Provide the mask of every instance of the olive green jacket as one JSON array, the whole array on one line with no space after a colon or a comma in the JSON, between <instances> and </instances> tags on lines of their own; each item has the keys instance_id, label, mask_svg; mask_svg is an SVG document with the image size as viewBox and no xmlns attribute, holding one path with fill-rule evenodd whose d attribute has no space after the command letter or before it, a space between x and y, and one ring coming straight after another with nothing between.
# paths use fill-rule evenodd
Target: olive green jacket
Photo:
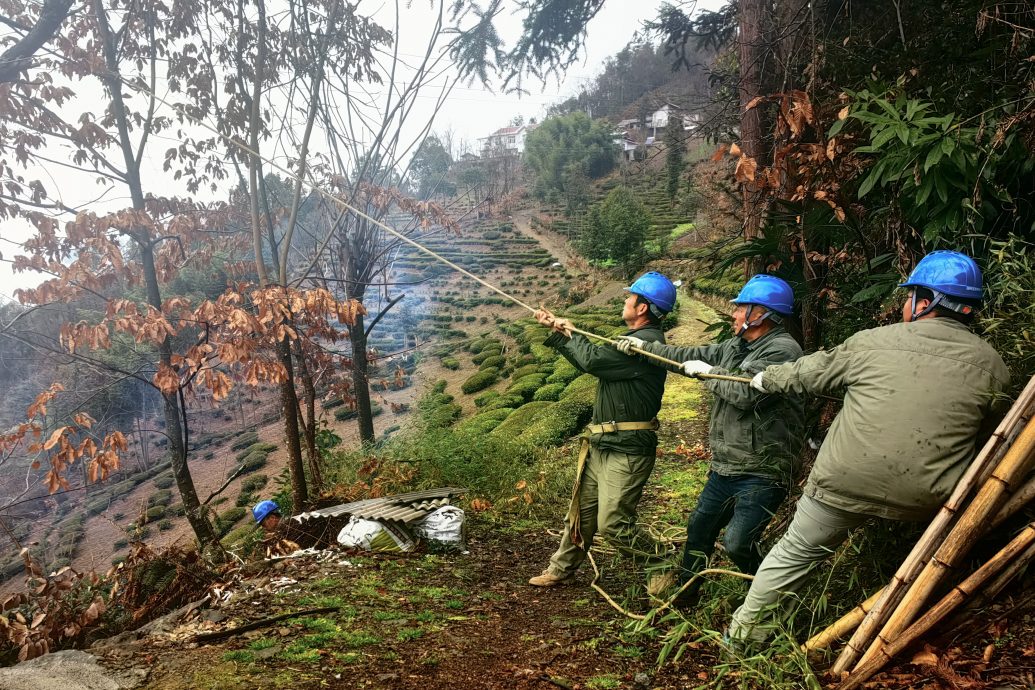
<instances>
[{"instance_id":1,"label":"olive green jacket","mask_svg":"<svg viewBox=\"0 0 1035 690\"><path fill-rule=\"evenodd\" d=\"M763 383L767 390L843 396L845 403L830 428L804 489L813 498L844 510L894 519L913 520L926 518L944 502L973 457L980 429L993 404L993 398L1006 390L1010 375L998 352L962 324L951 319L938 317L861 331L836 348L811 354L793 363L770 367L764 371Z\"/></svg>"},{"instance_id":2,"label":"olive green jacket","mask_svg":"<svg viewBox=\"0 0 1035 690\"><path fill-rule=\"evenodd\" d=\"M570 339L559 333L552 333L545 341L545 345L556 348L576 369L599 378L591 423L597 424L614 421L650 421L656 418L663 397L666 371L620 353L611 345L595 345L582 335L574 334ZM591 441L601 448L637 455L654 455L657 444L656 432L647 430L612 432L593 437ZM649 326L626 333L647 341L664 342L664 334L659 328Z\"/></svg>"},{"instance_id":3,"label":"olive green jacket","mask_svg":"<svg viewBox=\"0 0 1035 690\"><path fill-rule=\"evenodd\" d=\"M767 477L789 486L796 472L804 436L804 406L802 398L796 395L782 396L764 394L743 383L703 379L704 384L714 395L710 416L709 439L712 454L711 469L724 476L751 475ZM803 355L800 346L782 327L777 327L751 343L735 338L710 345L681 347L649 343L642 349L676 361L700 360L714 366L712 373L752 376L773 364L793 361Z\"/></svg>"}]
</instances>

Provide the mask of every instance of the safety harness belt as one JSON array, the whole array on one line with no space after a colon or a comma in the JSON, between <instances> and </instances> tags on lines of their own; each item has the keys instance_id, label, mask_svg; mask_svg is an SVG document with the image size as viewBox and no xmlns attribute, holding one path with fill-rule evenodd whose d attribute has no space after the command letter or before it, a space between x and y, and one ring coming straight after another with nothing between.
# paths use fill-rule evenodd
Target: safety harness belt
<instances>
[{"instance_id":1,"label":"safety harness belt","mask_svg":"<svg viewBox=\"0 0 1035 690\"><path fill-rule=\"evenodd\" d=\"M592 441L605 434L624 431L657 430L660 425L657 419L649 421L643 422L630 421L626 422L609 422L598 424L589 424L582 435L578 457L576 475L571 502L568 513L568 519L570 527L570 536L572 543L585 549L580 531L580 506L579 495L582 477L588 457Z\"/></svg>"}]
</instances>

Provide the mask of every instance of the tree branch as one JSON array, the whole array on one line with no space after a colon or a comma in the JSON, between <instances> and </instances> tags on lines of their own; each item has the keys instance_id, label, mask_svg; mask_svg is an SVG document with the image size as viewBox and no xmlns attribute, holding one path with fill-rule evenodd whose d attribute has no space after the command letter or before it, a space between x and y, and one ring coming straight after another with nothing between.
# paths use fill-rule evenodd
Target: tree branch
<instances>
[{"instance_id":1,"label":"tree branch","mask_svg":"<svg viewBox=\"0 0 1035 690\"><path fill-rule=\"evenodd\" d=\"M36 24L25 36L0 56L0 83L14 82L28 68L35 53L57 33L69 12L74 0L45 0L39 19Z\"/></svg>"}]
</instances>

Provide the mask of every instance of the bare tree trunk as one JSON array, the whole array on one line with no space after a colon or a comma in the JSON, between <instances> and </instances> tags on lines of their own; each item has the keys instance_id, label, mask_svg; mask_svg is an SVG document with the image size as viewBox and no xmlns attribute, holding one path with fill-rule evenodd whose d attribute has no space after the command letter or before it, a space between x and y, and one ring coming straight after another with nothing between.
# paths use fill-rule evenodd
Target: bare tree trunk
<instances>
[{"instance_id":1,"label":"bare tree trunk","mask_svg":"<svg viewBox=\"0 0 1035 690\"><path fill-rule=\"evenodd\" d=\"M181 422L185 417L181 398L177 393L163 394L164 412L173 472L187 518L202 548L214 547L216 555L220 555L222 550L215 533L200 504L187 461L187 429ZM130 190L134 209L141 211L146 210L140 177L140 164L130 140L127 111L123 99L116 47L101 0L94 0L94 8L106 63L107 71L102 78L110 92L112 111L116 120L120 143L126 168L126 180ZM133 236L140 250L140 256L148 304L161 313L162 301L154 257L154 243L145 229L139 229ZM172 349L170 340L167 335L159 347L160 363L172 368Z\"/></svg>"},{"instance_id":2,"label":"bare tree trunk","mask_svg":"<svg viewBox=\"0 0 1035 690\"><path fill-rule=\"evenodd\" d=\"M296 340L295 347L299 376L303 384L305 408L305 413L302 418L307 457L310 471L310 479L314 492L319 493L322 489L323 485L319 454L316 444L316 422L315 403L316 393L314 383L300 343Z\"/></svg>"},{"instance_id":3,"label":"bare tree trunk","mask_svg":"<svg viewBox=\"0 0 1035 690\"><path fill-rule=\"evenodd\" d=\"M367 355L367 337L365 333L363 316L359 315L356 319L355 324L349 327L353 357L352 376L354 393L356 400L359 430L361 440L363 444L373 443L375 436L372 416L372 410L369 387L369 365Z\"/></svg>"},{"instance_id":4,"label":"bare tree trunk","mask_svg":"<svg viewBox=\"0 0 1035 690\"><path fill-rule=\"evenodd\" d=\"M291 477L293 507L296 512L304 509L308 502L308 495L299 434L298 400L292 383L294 375L292 359L289 342L285 339L278 344L278 354L281 364L286 368L287 381L280 384L280 398L289 455L289 465Z\"/></svg>"},{"instance_id":5,"label":"bare tree trunk","mask_svg":"<svg viewBox=\"0 0 1035 690\"><path fill-rule=\"evenodd\" d=\"M762 112L758 107L747 109L747 104L762 93L762 63L765 51L763 30L766 4L763 0L738 0L738 48L740 67L739 94L741 111L740 128L740 146L743 153L759 162L764 154ZM758 236L761 223L761 210L758 185L753 182L746 182L743 188L743 225L744 239L750 241ZM749 276L756 272L758 259L745 261L745 275Z\"/></svg>"}]
</instances>

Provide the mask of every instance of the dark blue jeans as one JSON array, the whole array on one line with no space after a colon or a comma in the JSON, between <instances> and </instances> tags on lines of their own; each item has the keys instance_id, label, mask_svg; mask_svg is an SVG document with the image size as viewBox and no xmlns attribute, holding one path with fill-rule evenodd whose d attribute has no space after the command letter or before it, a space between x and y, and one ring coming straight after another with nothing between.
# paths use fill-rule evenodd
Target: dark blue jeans
<instances>
[{"instance_id":1,"label":"dark blue jeans","mask_svg":"<svg viewBox=\"0 0 1035 690\"><path fill-rule=\"evenodd\" d=\"M768 478L752 475L726 476L711 471L687 525L687 540L683 551L680 584L684 583L703 567L713 552L716 539L722 529L726 528L723 544L730 557L742 572L753 575L761 564L762 556L758 543L766 527L787 494L786 487ZM687 591L695 591L702 581L698 579Z\"/></svg>"}]
</instances>

